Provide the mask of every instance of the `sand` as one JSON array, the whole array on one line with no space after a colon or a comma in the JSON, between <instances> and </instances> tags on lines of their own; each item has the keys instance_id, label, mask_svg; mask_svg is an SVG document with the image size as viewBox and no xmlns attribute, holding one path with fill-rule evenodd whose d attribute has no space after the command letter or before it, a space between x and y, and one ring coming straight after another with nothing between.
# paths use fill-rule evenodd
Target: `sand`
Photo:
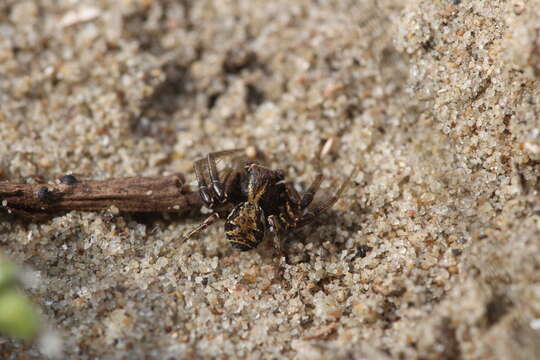
<instances>
[{"instance_id":1,"label":"sand","mask_svg":"<svg viewBox=\"0 0 540 360\"><path fill-rule=\"evenodd\" d=\"M236 253L225 240L222 223L179 245L180 238L205 217L189 217L117 215L75 212L41 223L28 223L0 214L0 251L24 267L34 280L25 290L47 318L47 330L33 345L0 338L1 358L134 359L261 358L334 359L540 359L540 180L539 78L540 74L540 1L351 1L255 0L221 1L126 0L74 1L4 1L0 2L0 181L30 181L35 174L51 181L59 174L71 173L90 179L183 172L193 181L192 162L212 151L253 145L266 156L270 167L284 169L288 177L305 190L316 174L315 156L330 138L335 143L322 161L325 181L317 199L328 199L356 164L362 169L340 201L315 224L286 237L290 264L284 268L285 282L277 280L278 263L270 240L251 252Z\"/></svg>"}]
</instances>

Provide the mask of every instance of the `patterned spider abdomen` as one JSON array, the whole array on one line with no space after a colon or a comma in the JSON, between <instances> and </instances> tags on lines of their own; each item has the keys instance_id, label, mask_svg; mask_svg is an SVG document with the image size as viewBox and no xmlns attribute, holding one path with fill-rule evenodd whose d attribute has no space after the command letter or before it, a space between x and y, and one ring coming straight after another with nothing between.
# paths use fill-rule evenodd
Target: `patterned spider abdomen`
<instances>
[{"instance_id":1,"label":"patterned spider abdomen","mask_svg":"<svg viewBox=\"0 0 540 360\"><path fill-rule=\"evenodd\" d=\"M250 250L258 246L263 240L266 227L266 222L262 208L255 203L249 201L241 203L234 207L230 214L228 216L224 226L227 239L228 239L232 247L242 251Z\"/></svg>"}]
</instances>

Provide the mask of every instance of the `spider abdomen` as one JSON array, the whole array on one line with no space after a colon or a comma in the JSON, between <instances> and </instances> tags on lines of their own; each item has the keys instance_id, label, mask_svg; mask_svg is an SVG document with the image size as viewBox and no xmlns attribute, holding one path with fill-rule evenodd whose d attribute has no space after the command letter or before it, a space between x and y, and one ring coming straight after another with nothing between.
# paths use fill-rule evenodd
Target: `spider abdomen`
<instances>
[{"instance_id":1,"label":"spider abdomen","mask_svg":"<svg viewBox=\"0 0 540 360\"><path fill-rule=\"evenodd\" d=\"M227 239L230 241L231 246L241 251L245 251L250 250L258 246L263 240L266 227L266 223L263 210L255 203L247 201L239 204L235 206L227 218L224 226Z\"/></svg>"}]
</instances>

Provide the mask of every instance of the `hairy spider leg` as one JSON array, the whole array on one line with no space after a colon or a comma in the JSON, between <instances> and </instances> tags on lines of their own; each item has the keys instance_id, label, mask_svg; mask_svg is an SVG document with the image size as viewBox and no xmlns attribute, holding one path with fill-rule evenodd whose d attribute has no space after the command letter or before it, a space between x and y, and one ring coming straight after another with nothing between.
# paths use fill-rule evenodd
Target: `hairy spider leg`
<instances>
[{"instance_id":1,"label":"hairy spider leg","mask_svg":"<svg viewBox=\"0 0 540 360\"><path fill-rule=\"evenodd\" d=\"M278 270L277 277L282 283L285 289L290 289L290 284L286 280L284 276L285 272L285 268L284 265L289 263L286 252L283 247L282 234L284 229L279 218L275 215L270 215L267 219L270 226L270 230L273 234L273 244L274 248L278 255Z\"/></svg>"},{"instance_id":2,"label":"hairy spider leg","mask_svg":"<svg viewBox=\"0 0 540 360\"><path fill-rule=\"evenodd\" d=\"M325 202L314 209L308 209L308 213L301 217L296 224L296 228L299 228L308 224L314 220L318 216L326 211L332 207L337 201L350 184L351 180L357 175L360 169L357 165L351 173L338 190L333 197L329 199Z\"/></svg>"},{"instance_id":3,"label":"hairy spider leg","mask_svg":"<svg viewBox=\"0 0 540 360\"><path fill-rule=\"evenodd\" d=\"M213 206L213 199L207 185L206 180L203 173L204 169L203 165L204 159L202 160L198 160L194 163L194 167L198 185L199 190L199 194L204 205L210 208Z\"/></svg>"},{"instance_id":4,"label":"hairy spider leg","mask_svg":"<svg viewBox=\"0 0 540 360\"><path fill-rule=\"evenodd\" d=\"M220 180L218 170L217 171L216 158L212 154L208 154L207 159L207 163L210 176L211 184L212 189L215 195L218 202L223 203L226 199L226 195L224 191L222 182Z\"/></svg>"},{"instance_id":5,"label":"hairy spider leg","mask_svg":"<svg viewBox=\"0 0 540 360\"><path fill-rule=\"evenodd\" d=\"M311 185L302 195L301 202L300 200L300 205L301 209L305 209L306 208L310 205L313 200L315 195L319 189L323 179L323 174L319 173Z\"/></svg>"},{"instance_id":6,"label":"hairy spider leg","mask_svg":"<svg viewBox=\"0 0 540 360\"><path fill-rule=\"evenodd\" d=\"M313 182L307 190L303 192L301 197L295 188L293 183L289 182L285 183L285 188L288 196L288 200L286 204L288 213L292 219L290 220L296 221L302 214L303 210L309 206L313 200L316 193L319 189L323 178L323 175L319 173Z\"/></svg>"},{"instance_id":7,"label":"hairy spider leg","mask_svg":"<svg viewBox=\"0 0 540 360\"><path fill-rule=\"evenodd\" d=\"M222 203L227 200L227 194L224 190L224 187L222 181L220 181L219 174L217 167L216 160L221 157L227 156L245 150L243 149L234 149L217 152L209 153L207 157L207 162L211 183L212 189L215 195L218 202Z\"/></svg>"},{"instance_id":8,"label":"hairy spider leg","mask_svg":"<svg viewBox=\"0 0 540 360\"><path fill-rule=\"evenodd\" d=\"M204 230L215 222L220 219L220 217L219 213L215 212L205 219L205 221L198 226L187 234L183 239L182 242L183 242L189 239L194 235Z\"/></svg>"},{"instance_id":9,"label":"hairy spider leg","mask_svg":"<svg viewBox=\"0 0 540 360\"><path fill-rule=\"evenodd\" d=\"M267 219L268 222L270 226L270 230L273 234L273 243L274 247L278 253L280 258L284 256L284 253L282 245L281 234L283 228L279 220L276 215L270 215Z\"/></svg>"},{"instance_id":10,"label":"hairy spider leg","mask_svg":"<svg viewBox=\"0 0 540 360\"><path fill-rule=\"evenodd\" d=\"M306 209L312 202L317 192L320 188L323 179L322 170L321 159L321 155L323 152L321 149L321 152L317 153L315 159L315 166L317 171L317 175L315 179L308 189L302 194L302 198L300 202L300 206L301 210Z\"/></svg>"},{"instance_id":11,"label":"hairy spider leg","mask_svg":"<svg viewBox=\"0 0 540 360\"><path fill-rule=\"evenodd\" d=\"M222 217L218 212L214 212L216 213L211 214L207 219L196 228L194 229L183 238L183 241L187 240L196 234L204 230L211 225L216 221L221 219ZM238 176L240 172L229 169L225 169L223 177L223 182L225 189L225 191L228 195L231 191L237 176ZM217 219L212 217L217 214Z\"/></svg>"},{"instance_id":12,"label":"hairy spider leg","mask_svg":"<svg viewBox=\"0 0 540 360\"><path fill-rule=\"evenodd\" d=\"M279 215L285 223L294 222L301 214L301 210L300 206L301 198L299 194L295 188L294 189L294 184L290 182L285 182L285 189L287 196L286 203L285 201L286 213ZM288 218L288 221L285 219Z\"/></svg>"},{"instance_id":13,"label":"hairy spider leg","mask_svg":"<svg viewBox=\"0 0 540 360\"><path fill-rule=\"evenodd\" d=\"M223 202L224 193L223 191L223 187L219 179L219 174L217 170L216 160L221 157L227 156L244 150L242 149L233 149L231 150L227 150L210 153L206 158L200 159L195 162L194 167L199 189L199 193L205 206L212 208L215 202ZM207 165L212 185L211 189L209 188L204 174L205 170L205 165Z\"/></svg>"},{"instance_id":14,"label":"hairy spider leg","mask_svg":"<svg viewBox=\"0 0 540 360\"><path fill-rule=\"evenodd\" d=\"M291 182L286 182L285 185L285 189L287 193L288 198L296 205L299 205L301 201L301 198L298 192L294 187L294 184Z\"/></svg>"},{"instance_id":15,"label":"hairy spider leg","mask_svg":"<svg viewBox=\"0 0 540 360\"><path fill-rule=\"evenodd\" d=\"M239 186L239 179L241 176L241 172L237 170L233 169L226 169L225 171L224 169L225 175L223 175L223 181L222 181L224 186L225 192L227 195L227 199L231 198L230 197L236 195L233 193L236 186Z\"/></svg>"}]
</instances>

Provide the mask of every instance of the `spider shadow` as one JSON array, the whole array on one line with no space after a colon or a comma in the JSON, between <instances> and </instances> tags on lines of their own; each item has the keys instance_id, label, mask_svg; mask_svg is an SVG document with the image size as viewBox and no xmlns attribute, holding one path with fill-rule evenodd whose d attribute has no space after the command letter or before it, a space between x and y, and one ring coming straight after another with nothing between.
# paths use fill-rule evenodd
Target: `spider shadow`
<instances>
[{"instance_id":1,"label":"spider shadow","mask_svg":"<svg viewBox=\"0 0 540 360\"><path fill-rule=\"evenodd\" d=\"M324 249L320 256L324 259L330 260L348 248L346 238L341 241L336 241L340 236L337 230L346 230L351 236L356 233L362 228L360 223L354 223L347 225L343 222L341 211L333 210L329 209L324 215L317 218L311 223L300 229L295 230L285 235L283 239L284 249L290 264L298 264L310 261L310 251L306 251L305 247L312 243L312 249ZM365 209L359 212L355 210L355 214L359 216L366 212ZM295 257L297 261L290 261ZM297 244L302 244L301 248Z\"/></svg>"}]
</instances>

